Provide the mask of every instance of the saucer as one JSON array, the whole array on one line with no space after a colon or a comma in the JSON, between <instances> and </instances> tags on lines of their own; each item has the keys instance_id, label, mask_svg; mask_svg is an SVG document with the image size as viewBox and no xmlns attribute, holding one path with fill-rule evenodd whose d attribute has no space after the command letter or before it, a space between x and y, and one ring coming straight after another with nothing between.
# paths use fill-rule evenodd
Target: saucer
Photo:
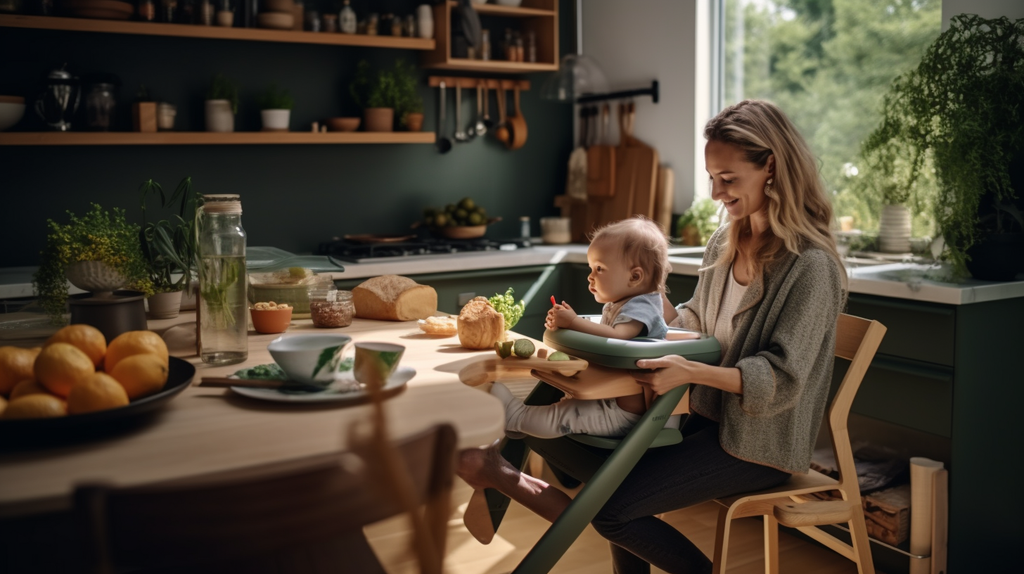
<instances>
[{"instance_id":1,"label":"saucer","mask_svg":"<svg viewBox=\"0 0 1024 574\"><path fill-rule=\"evenodd\" d=\"M243 387L230 387L233 392L251 398L277 402L301 403L340 402L350 402L355 403L368 401L370 396L350 375L339 377L323 391L302 392ZM414 368L400 366L389 378L382 389L382 393L385 398L395 395L404 390L406 383L414 377L416 373Z\"/></svg>"}]
</instances>

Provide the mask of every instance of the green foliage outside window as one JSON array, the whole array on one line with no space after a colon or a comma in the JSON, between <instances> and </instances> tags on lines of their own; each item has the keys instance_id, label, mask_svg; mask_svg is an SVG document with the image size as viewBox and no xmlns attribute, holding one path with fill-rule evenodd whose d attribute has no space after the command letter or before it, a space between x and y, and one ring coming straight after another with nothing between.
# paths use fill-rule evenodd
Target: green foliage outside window
<instances>
[{"instance_id":1,"label":"green foliage outside window","mask_svg":"<svg viewBox=\"0 0 1024 574\"><path fill-rule=\"evenodd\" d=\"M880 194L864 195L853 188L867 168L857 159L862 142L879 121L882 98L893 78L915 67L928 47L941 31L941 0L777 0L771 1L725 0L725 39L724 106L749 98L767 99L779 105L798 127L820 160L820 171L833 200L836 216L853 215L855 227L868 232L876 232L882 201ZM933 234L929 200L923 196L909 206L915 214L913 229L915 237Z\"/></svg>"}]
</instances>

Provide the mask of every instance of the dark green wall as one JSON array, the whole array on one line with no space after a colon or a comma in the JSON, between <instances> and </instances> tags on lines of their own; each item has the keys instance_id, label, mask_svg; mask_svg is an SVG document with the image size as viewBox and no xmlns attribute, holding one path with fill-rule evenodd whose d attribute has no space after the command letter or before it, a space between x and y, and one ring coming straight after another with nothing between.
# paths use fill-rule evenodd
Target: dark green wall
<instances>
[{"instance_id":1,"label":"dark green wall","mask_svg":"<svg viewBox=\"0 0 1024 574\"><path fill-rule=\"evenodd\" d=\"M419 219L422 208L472 196L492 214L505 218L487 231L491 238L518 236L518 216L531 216L534 234L539 234L537 218L555 213L553 197L563 192L566 162L572 145L572 115L570 106L539 100L539 90L548 74L527 75L533 89L522 96L522 106L530 131L526 146L514 152L507 151L491 136L460 145L444 156L425 144L377 145L61 146L0 146L0 246L0 267L37 265L47 218L64 220L66 210L83 213L91 202L126 208L131 219L140 219L136 188L149 177L171 188L184 176L191 176L202 193L240 193L250 245L271 245L295 252L310 252L322 240L350 233L399 233ZM290 90L297 104L290 123L294 131L329 116L356 115L346 88L359 58L385 65L400 57L419 63L416 51L240 41L156 37L2 28L0 32L0 93L33 96L37 78L66 61L73 73L112 72L120 76L121 129L129 129L128 105L140 83L146 84L158 99L178 104L177 130L202 131L204 94L211 77L221 71L241 85L241 102L236 131L259 130L259 113L253 101L258 92L274 81ZM571 2L561 1L561 40L564 54L573 46ZM422 89L427 115L424 130L435 129L438 93L426 87L424 69ZM400 14L411 12L419 2L366 2ZM31 109L12 131L36 131L44 128ZM463 120L468 122L471 109L470 92L464 94ZM449 92L449 122L453 109Z\"/></svg>"}]
</instances>

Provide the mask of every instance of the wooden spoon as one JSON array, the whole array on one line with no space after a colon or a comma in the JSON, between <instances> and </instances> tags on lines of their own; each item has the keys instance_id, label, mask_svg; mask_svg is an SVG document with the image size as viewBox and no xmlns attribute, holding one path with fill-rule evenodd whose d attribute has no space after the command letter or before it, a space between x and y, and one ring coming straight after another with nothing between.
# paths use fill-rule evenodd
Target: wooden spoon
<instances>
[{"instance_id":1,"label":"wooden spoon","mask_svg":"<svg viewBox=\"0 0 1024 574\"><path fill-rule=\"evenodd\" d=\"M505 91L499 80L497 90L497 100L499 111L499 123L494 136L501 142L507 146L511 140L511 135L506 121L505 108Z\"/></svg>"},{"instance_id":2,"label":"wooden spoon","mask_svg":"<svg viewBox=\"0 0 1024 574\"><path fill-rule=\"evenodd\" d=\"M511 133L510 142L507 143L508 147L513 150L521 148L526 143L528 131L525 119L521 112L520 103L520 89L517 84L514 90L514 114L509 117L509 129Z\"/></svg>"}]
</instances>

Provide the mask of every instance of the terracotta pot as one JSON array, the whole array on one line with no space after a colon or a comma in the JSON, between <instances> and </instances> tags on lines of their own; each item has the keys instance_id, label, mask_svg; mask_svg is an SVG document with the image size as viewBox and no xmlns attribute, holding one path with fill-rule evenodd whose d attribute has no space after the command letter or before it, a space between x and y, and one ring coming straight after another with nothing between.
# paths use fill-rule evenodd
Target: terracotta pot
<instances>
[{"instance_id":1,"label":"terracotta pot","mask_svg":"<svg viewBox=\"0 0 1024 574\"><path fill-rule=\"evenodd\" d=\"M364 111L364 122L365 130L369 132L392 132L394 127L394 108L366 108Z\"/></svg>"},{"instance_id":2,"label":"terracotta pot","mask_svg":"<svg viewBox=\"0 0 1024 574\"><path fill-rule=\"evenodd\" d=\"M421 131L424 119L424 113L406 113L406 127L409 132L417 132Z\"/></svg>"},{"instance_id":3,"label":"terracotta pot","mask_svg":"<svg viewBox=\"0 0 1024 574\"><path fill-rule=\"evenodd\" d=\"M148 317L152 319L166 319L178 317L180 311L182 300L182 291L172 291L174 292L157 293L151 296L147 299L148 309Z\"/></svg>"}]
</instances>

